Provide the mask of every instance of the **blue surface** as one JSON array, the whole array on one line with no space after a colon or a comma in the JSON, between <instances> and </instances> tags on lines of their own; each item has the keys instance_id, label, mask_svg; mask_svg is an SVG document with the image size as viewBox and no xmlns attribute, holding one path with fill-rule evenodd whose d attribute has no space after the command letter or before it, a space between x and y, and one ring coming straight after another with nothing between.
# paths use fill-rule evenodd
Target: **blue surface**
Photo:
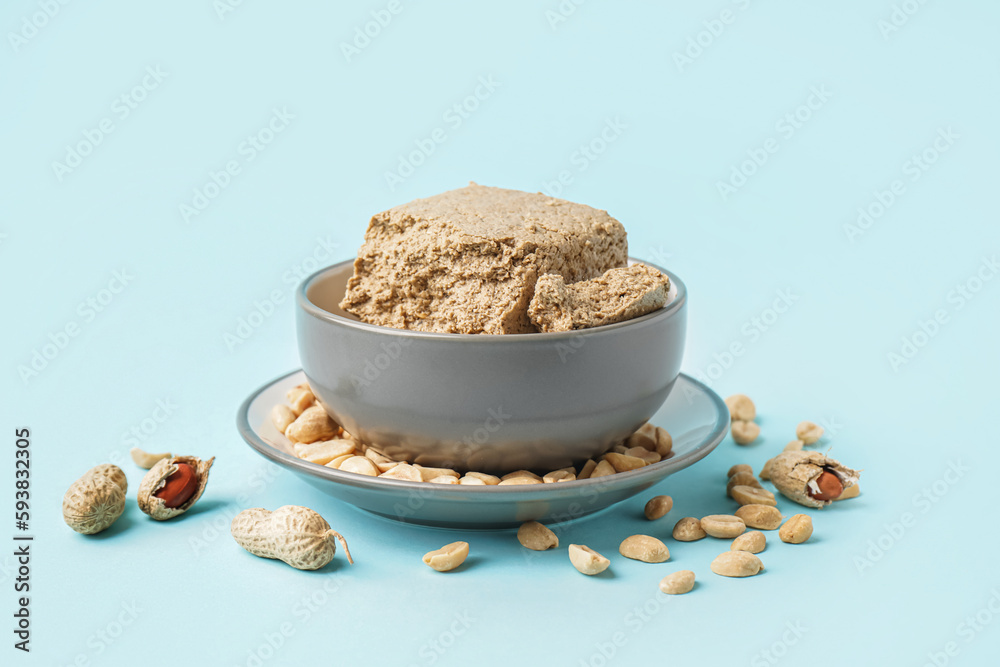
<instances>
[{"instance_id":1,"label":"blue surface","mask_svg":"<svg viewBox=\"0 0 1000 667\"><path fill-rule=\"evenodd\" d=\"M1000 629L994 483L998 305L996 175L999 150L997 3L840 2L585 3L556 23L557 2L407 3L364 49L347 57L340 46L388 3L244 3L220 16L212 4L71 3L46 20L35 0L15 0L3 6L0 282L4 285L4 449L12 468L15 426L32 433L31 655L3 646L4 664L88 665L166 664L170 636L202 665L358 664L637 664L642 659L690 664L993 664ZM629 229L631 253L665 265L683 277L691 293L686 373L705 375L720 393L747 392L758 402L763 438L743 450L727 439L711 457L655 488L676 498L673 513L656 525L639 518L644 496L565 530L562 537L613 556L612 575L588 579L571 568L563 551L527 555L510 533L464 535L392 524L339 505L287 473L276 475L242 443L234 427L235 408L259 384L297 366L290 295L299 275L354 253L372 212L468 182L546 191L609 210ZM667 536L674 519L732 509L723 495L724 471L735 462L761 463L791 439L797 421L826 421L834 455L863 471L863 496L815 514L816 536L800 547L769 539L763 575L745 581L717 578L707 566L727 542L669 543L673 559L659 566L628 561L614 554L619 540L637 531ZM243 553L227 534L229 518L243 506L312 505L347 537L358 564L305 573ZM205 497L184 519L154 524L133 503L141 473L126 458L133 439L150 449L218 456ZM104 461L122 461L131 485L127 513L109 532L94 539L74 534L62 523L58 499L84 469ZM443 576L420 563L422 553L465 536L473 547L468 566ZM699 583L689 596L659 599L658 579L677 569L694 569ZM0 606L9 623L15 606L13 557L0 557ZM432 153L399 183L386 181L404 155L437 139ZM52 165L101 127L101 141L69 171ZM4 541L12 535L13 475L7 473L0 498ZM478 91L481 98L464 117L451 107ZM23 380L36 350L52 356Z\"/></svg>"}]
</instances>

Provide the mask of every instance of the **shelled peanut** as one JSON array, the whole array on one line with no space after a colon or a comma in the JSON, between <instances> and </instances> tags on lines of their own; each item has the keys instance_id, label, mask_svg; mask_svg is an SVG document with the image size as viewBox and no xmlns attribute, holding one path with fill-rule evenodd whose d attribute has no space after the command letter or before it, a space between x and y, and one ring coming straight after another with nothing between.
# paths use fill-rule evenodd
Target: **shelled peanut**
<instances>
[{"instance_id":1,"label":"shelled peanut","mask_svg":"<svg viewBox=\"0 0 1000 667\"><path fill-rule=\"evenodd\" d=\"M624 440L614 445L605 453L578 466L569 466L541 474L524 469L498 476L476 471L460 473L452 469L427 467L417 463L393 459L387 452L375 446L364 443L349 433L325 412L306 383L292 388L286 395L288 403L275 405L270 416L272 425L289 439L292 451L301 459L343 471L381 478L405 481L470 486L524 486L570 482L624 473L658 463L671 457L673 442L670 432L647 422Z\"/></svg>"},{"instance_id":2,"label":"shelled peanut","mask_svg":"<svg viewBox=\"0 0 1000 667\"><path fill-rule=\"evenodd\" d=\"M743 394L734 394L724 400L729 410L731 419L731 434L735 442L740 445L747 445L753 442L759 436L760 428L755 422L756 414L756 408L754 402L747 396Z\"/></svg>"}]
</instances>

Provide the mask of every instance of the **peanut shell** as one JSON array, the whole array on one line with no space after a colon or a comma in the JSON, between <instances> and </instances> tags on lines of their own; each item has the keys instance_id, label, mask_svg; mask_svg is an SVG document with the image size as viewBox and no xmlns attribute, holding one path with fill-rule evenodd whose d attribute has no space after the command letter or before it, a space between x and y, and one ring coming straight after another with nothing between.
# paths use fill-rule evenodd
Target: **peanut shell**
<instances>
[{"instance_id":1,"label":"peanut shell","mask_svg":"<svg viewBox=\"0 0 1000 667\"><path fill-rule=\"evenodd\" d=\"M193 506L201 496L207 485L210 469L214 461L214 457L206 460L190 456L180 456L161 459L144 476L137 493L137 501L140 509L152 518L159 521L168 520L185 512ZM162 499L156 497L155 493L163 487L167 478L177 470L176 463L185 463L193 467L198 477L198 487L194 494L182 505L176 508L168 508Z\"/></svg>"},{"instance_id":2,"label":"peanut shell","mask_svg":"<svg viewBox=\"0 0 1000 667\"><path fill-rule=\"evenodd\" d=\"M848 468L837 461L815 451L786 451L770 460L769 465L770 479L780 493L797 503L807 507L820 509L830 505L832 501L817 500L807 493L811 485L815 486L815 481L825 470L837 475L845 490L857 484L859 479L859 471Z\"/></svg>"}]
</instances>

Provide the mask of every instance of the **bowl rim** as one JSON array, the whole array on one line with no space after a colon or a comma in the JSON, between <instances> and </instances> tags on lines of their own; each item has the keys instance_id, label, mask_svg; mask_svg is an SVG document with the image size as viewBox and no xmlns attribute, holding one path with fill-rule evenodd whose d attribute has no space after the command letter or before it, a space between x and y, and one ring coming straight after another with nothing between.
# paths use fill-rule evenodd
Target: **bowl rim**
<instances>
[{"instance_id":1,"label":"bowl rim","mask_svg":"<svg viewBox=\"0 0 1000 667\"><path fill-rule=\"evenodd\" d=\"M625 321L590 328L560 332L542 332L515 334L475 334L426 332L382 326L347 318L323 309L309 300L307 293L313 283L355 261L350 259L319 269L302 280L296 290L296 302L299 309L319 320L336 325L384 335L433 340L476 341L497 343L502 341L513 343L545 340L549 341L588 335L610 334L616 330L639 325L670 317L684 308L687 298L686 286L683 281L673 273L651 262L629 256L631 262L644 264L658 270L667 275L676 291L676 297L663 307L645 315Z\"/></svg>"},{"instance_id":2,"label":"bowl rim","mask_svg":"<svg viewBox=\"0 0 1000 667\"><path fill-rule=\"evenodd\" d=\"M261 456L295 472L317 478L370 491L384 491L388 489L408 490L424 494L451 494L468 499L469 494L519 494L527 498L532 494L539 494L552 491L553 486L562 491L597 487L603 490L626 486L648 476L656 476L665 466L677 470L683 469L706 457L723 441L730 429L730 417L728 408L721 397L707 385L687 374L678 373L677 381L686 381L709 398L716 408L716 421L710 433L706 434L699 446L678 456L633 470L603 477L548 484L497 486L441 485L367 476L343 471L306 461L276 448L261 437L249 422L249 409L258 396L273 385L304 371L299 368L267 382L252 392L239 407L236 420L238 429L245 442ZM676 382L670 393L680 390Z\"/></svg>"}]
</instances>

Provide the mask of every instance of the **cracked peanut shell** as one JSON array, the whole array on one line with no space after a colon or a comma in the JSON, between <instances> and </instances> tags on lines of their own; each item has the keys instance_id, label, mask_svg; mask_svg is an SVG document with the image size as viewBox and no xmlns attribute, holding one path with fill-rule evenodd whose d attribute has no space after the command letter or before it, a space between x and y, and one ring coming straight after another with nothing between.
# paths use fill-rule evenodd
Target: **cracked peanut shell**
<instances>
[{"instance_id":1,"label":"cracked peanut shell","mask_svg":"<svg viewBox=\"0 0 1000 667\"><path fill-rule=\"evenodd\" d=\"M168 520L187 511L199 500L207 485L210 469L214 461L214 457L205 460L187 455L160 459L146 474L141 482L137 495L138 504L141 511L158 521ZM168 508L163 500L154 495L165 485L167 478L177 470L176 463L184 463L189 465L194 469L198 479L198 487L194 494L181 506L174 508Z\"/></svg>"},{"instance_id":2,"label":"cracked peanut shell","mask_svg":"<svg viewBox=\"0 0 1000 667\"><path fill-rule=\"evenodd\" d=\"M845 490L858 483L860 472L846 467L837 461L815 451L786 451L770 460L766 465L772 482L779 492L791 500L804 506L821 509L831 504L831 500L819 500L809 495L810 488L818 492L816 481L824 471L832 472L839 479Z\"/></svg>"}]
</instances>

